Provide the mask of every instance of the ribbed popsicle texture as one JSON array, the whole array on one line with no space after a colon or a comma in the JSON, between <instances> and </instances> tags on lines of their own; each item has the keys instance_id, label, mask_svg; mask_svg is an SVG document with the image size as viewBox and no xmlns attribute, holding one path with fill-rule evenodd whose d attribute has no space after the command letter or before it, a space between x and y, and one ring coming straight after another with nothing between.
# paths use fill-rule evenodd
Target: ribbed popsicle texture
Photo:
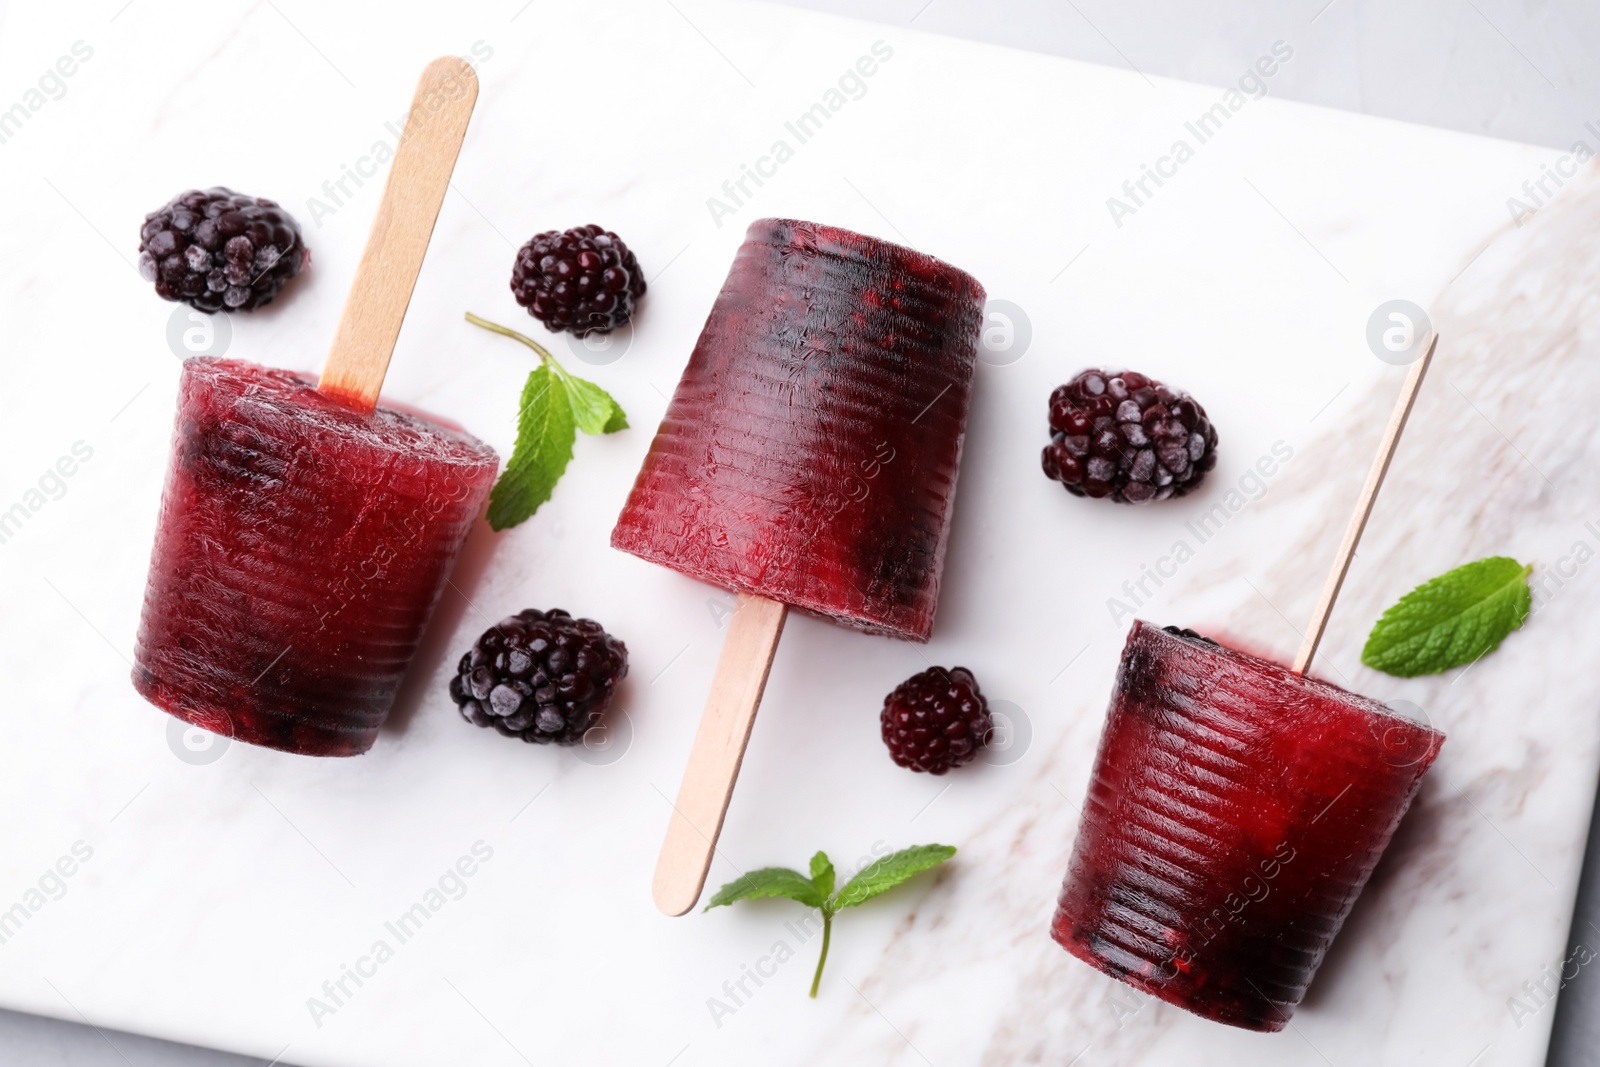
<instances>
[{"instance_id":1,"label":"ribbed popsicle texture","mask_svg":"<svg viewBox=\"0 0 1600 1067\"><path fill-rule=\"evenodd\" d=\"M137 641L133 682L143 696L178 717L212 731L287 751L318 755L354 755L371 747L464 541L491 487L498 463L493 449L465 434L386 407L361 414L322 394L303 376L237 361L196 357L184 366L172 452Z\"/></svg>"},{"instance_id":2,"label":"ribbed popsicle texture","mask_svg":"<svg viewBox=\"0 0 1600 1067\"><path fill-rule=\"evenodd\" d=\"M1442 745L1444 736L1373 701L1210 642L1136 622L1126 645L1051 935L1069 951L1103 971L1206 1018L1254 1030L1275 1031L1285 1026Z\"/></svg>"},{"instance_id":3,"label":"ribbed popsicle texture","mask_svg":"<svg viewBox=\"0 0 1600 1067\"><path fill-rule=\"evenodd\" d=\"M765 597L872 632L925 641L932 630L983 314L984 290L972 276L922 253L848 231L794 220L764 219L753 223L718 296L612 535L612 545L719 586Z\"/></svg>"}]
</instances>

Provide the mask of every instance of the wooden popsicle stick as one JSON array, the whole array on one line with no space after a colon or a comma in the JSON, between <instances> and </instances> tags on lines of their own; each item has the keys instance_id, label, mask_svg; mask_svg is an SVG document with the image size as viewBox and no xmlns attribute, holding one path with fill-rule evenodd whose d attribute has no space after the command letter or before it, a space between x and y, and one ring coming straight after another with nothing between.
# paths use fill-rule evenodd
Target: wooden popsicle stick
<instances>
[{"instance_id":1,"label":"wooden popsicle stick","mask_svg":"<svg viewBox=\"0 0 1600 1067\"><path fill-rule=\"evenodd\" d=\"M681 916L694 907L702 891L787 613L786 605L761 597L740 593L729 628L654 874L652 890L656 905L666 915Z\"/></svg>"},{"instance_id":2,"label":"wooden popsicle stick","mask_svg":"<svg viewBox=\"0 0 1600 1067\"><path fill-rule=\"evenodd\" d=\"M472 67L459 57L449 56L433 60L421 74L375 218L320 381L318 389L368 410L375 406L478 93L478 82Z\"/></svg>"},{"instance_id":3,"label":"wooden popsicle stick","mask_svg":"<svg viewBox=\"0 0 1600 1067\"><path fill-rule=\"evenodd\" d=\"M1304 674L1317 651L1335 601L1341 589L1356 548L1361 537L1436 348L1439 338L1436 332L1422 357L1412 364L1385 431L1319 599L1292 668L1295 673Z\"/></svg>"}]
</instances>

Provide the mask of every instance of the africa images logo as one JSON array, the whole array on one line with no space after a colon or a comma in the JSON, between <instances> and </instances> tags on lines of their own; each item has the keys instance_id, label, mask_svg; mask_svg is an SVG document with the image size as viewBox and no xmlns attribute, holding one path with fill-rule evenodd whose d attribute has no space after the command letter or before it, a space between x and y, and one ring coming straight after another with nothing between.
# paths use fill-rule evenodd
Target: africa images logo
<instances>
[{"instance_id":1,"label":"africa images logo","mask_svg":"<svg viewBox=\"0 0 1600 1067\"><path fill-rule=\"evenodd\" d=\"M864 54L838 77L835 85L828 88L816 102L794 119L783 124L786 136L777 136L766 153L756 158L754 166L742 162L740 174L723 182L722 197L709 196L706 204L712 220L720 230L724 218L734 215L768 180L777 175L779 167L794 158L797 146L803 145L820 133L827 123L852 100L859 101L868 93L867 79L875 75L894 56L894 49L882 39L870 45L870 54Z\"/></svg>"},{"instance_id":2,"label":"africa images logo","mask_svg":"<svg viewBox=\"0 0 1600 1067\"><path fill-rule=\"evenodd\" d=\"M1272 44L1268 55L1263 55L1237 79L1236 87L1227 89L1219 101L1183 126L1188 137L1179 137L1172 144L1168 153L1157 158L1154 165L1142 164L1140 176L1123 181L1121 191L1126 199L1112 196L1105 201L1111 220L1119 230L1127 217L1136 214L1168 180L1177 177L1180 167L1195 157L1198 149L1219 134L1231 118L1242 110L1250 100L1264 98L1268 93L1267 81L1293 58L1294 48L1280 39Z\"/></svg>"}]
</instances>

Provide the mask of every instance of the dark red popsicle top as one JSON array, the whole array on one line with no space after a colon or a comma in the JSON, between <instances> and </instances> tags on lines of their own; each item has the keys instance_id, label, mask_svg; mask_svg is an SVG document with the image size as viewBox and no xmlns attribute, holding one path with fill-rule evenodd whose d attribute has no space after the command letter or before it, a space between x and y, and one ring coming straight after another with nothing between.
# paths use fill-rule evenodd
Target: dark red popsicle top
<instances>
[{"instance_id":1,"label":"dark red popsicle top","mask_svg":"<svg viewBox=\"0 0 1600 1067\"><path fill-rule=\"evenodd\" d=\"M932 630L983 313L984 289L972 276L923 253L841 229L792 220L764 219L753 223L718 296L612 535L612 545L713 584L774 599L867 631L926 641Z\"/></svg>"}]
</instances>

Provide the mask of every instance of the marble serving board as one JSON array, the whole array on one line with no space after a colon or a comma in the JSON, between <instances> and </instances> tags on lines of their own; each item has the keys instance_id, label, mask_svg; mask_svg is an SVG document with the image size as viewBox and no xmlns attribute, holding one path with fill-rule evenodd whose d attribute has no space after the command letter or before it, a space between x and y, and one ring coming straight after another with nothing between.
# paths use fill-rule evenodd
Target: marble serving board
<instances>
[{"instance_id":1,"label":"marble serving board","mask_svg":"<svg viewBox=\"0 0 1600 1067\"><path fill-rule=\"evenodd\" d=\"M1570 187L1517 227L1506 204L1561 154L1280 102L1271 79L1321 32L1300 12L1241 63L1238 93L781 9L704 3L451 3L401 18L391 4L12 3L1 50L0 121L0 313L6 336L0 408L0 510L13 517L0 546L0 753L0 1004L308 1065L857 1063L861 1064L1540 1064L1553 1011L1532 989L1561 960L1597 767L1594 547L1600 540L1599 440L1581 428L1600 400L1594 240L1600 195ZM515 247L537 230L597 221L626 235L651 278L637 326L604 349L552 347L621 400L633 429L583 441L552 502L513 532L475 530L390 725L362 759L322 761L197 739L136 697L127 678L184 346L315 371L329 343L418 71L443 51L473 59L483 89L394 360L385 395L461 422L508 454L527 352L462 322L465 310L531 328L505 286ZM905 242L973 271L995 300L975 395L938 626L927 647L862 636L805 616L789 621L711 878L826 851L849 870L886 848L937 840L961 848L946 869L840 917L819 999L805 997L818 942L781 901L667 920L650 905L650 874L733 601L727 595L608 549L607 534L744 228L763 214L818 219ZM1396 298L1427 307L1445 339L1318 660L1323 675L1380 698L1410 700L1450 735L1442 756L1291 1028L1271 1037L1230 1030L1141 998L1064 954L1046 935L1128 618L1184 623L1281 657L1292 653L1403 373L1368 347L1368 319ZM1221 461L1201 493L1154 508L1120 508L1073 499L1038 472L1048 391L1086 364L1130 365L1194 391L1221 430ZM490 622L531 604L594 616L629 644L632 670L604 748L535 749L462 724L444 689L453 661ZM136 275L141 216L181 189L215 182L279 199L302 219L314 264L274 308L216 323L209 343ZM1386 603L1433 573L1494 552L1534 561L1546 589L1526 629L1470 670L1400 682L1358 665L1364 632ZM929 663L972 667L1008 728L986 761L938 779L894 768L877 737L883 693Z\"/></svg>"}]
</instances>

